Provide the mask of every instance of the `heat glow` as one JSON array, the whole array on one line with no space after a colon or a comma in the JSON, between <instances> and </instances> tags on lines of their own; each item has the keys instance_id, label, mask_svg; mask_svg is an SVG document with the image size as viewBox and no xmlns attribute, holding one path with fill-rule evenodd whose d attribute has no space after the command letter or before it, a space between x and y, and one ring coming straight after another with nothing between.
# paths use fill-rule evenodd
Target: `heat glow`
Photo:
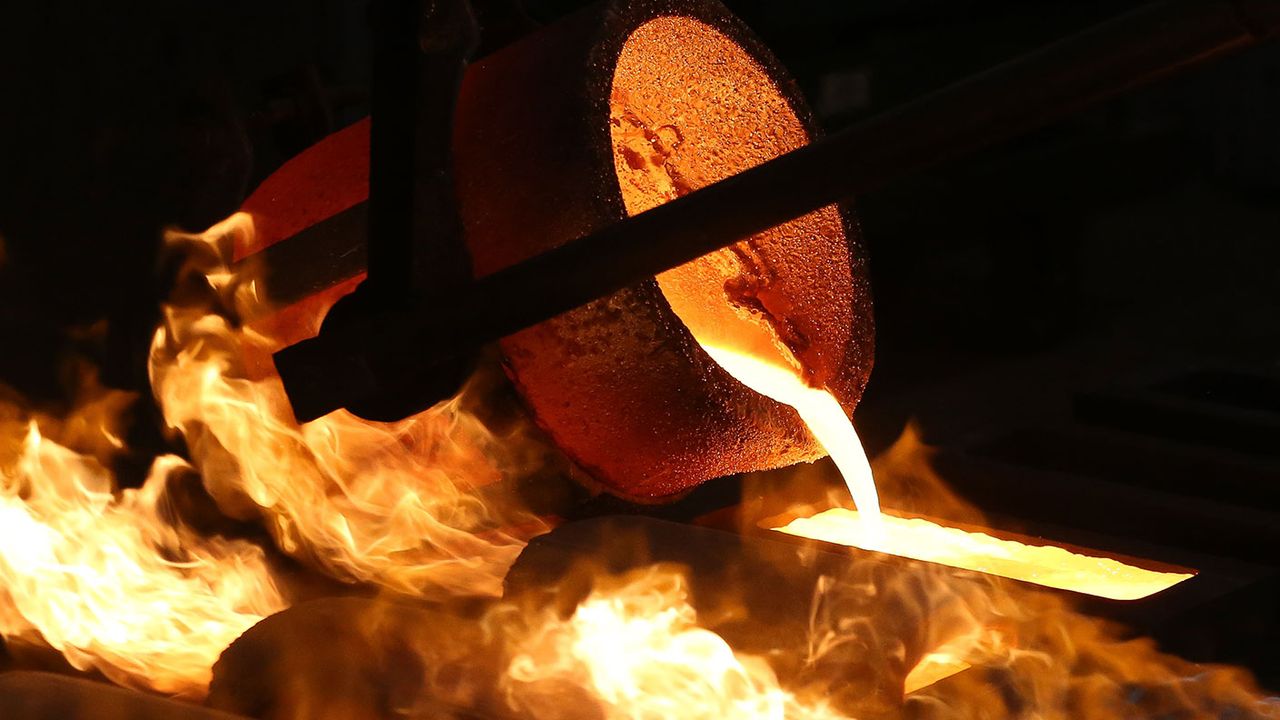
<instances>
[{"instance_id":1,"label":"heat glow","mask_svg":"<svg viewBox=\"0 0 1280 720\"><path fill-rule=\"evenodd\" d=\"M979 533L941 526L923 519L881 515L875 532L870 532L865 518L858 512L840 508L833 508L808 518L799 518L775 530L786 533L1023 581L1038 585L1119 600L1136 600L1157 593L1194 576L1189 573L1160 572L1132 566L1111 558L1076 554L1060 547L1028 545Z\"/></svg>"},{"instance_id":2,"label":"heat glow","mask_svg":"<svg viewBox=\"0 0 1280 720\"><path fill-rule=\"evenodd\" d=\"M784 366L785 358L765 359L704 342L703 347L718 364L746 386L774 400L793 407L820 444L829 453L845 481L858 510L834 508L774 529L793 535L890 554L1111 599L1132 600L1147 597L1194 576L1187 573L1159 572L1136 567L1111 558L1076 554L1059 547L1028 545L987 535L941 526L923 519L895 517L881 513L871 468L855 431L839 402L826 390L809 386L795 368Z\"/></svg>"},{"instance_id":3,"label":"heat glow","mask_svg":"<svg viewBox=\"0 0 1280 720\"><path fill-rule=\"evenodd\" d=\"M745 606L713 607L699 617L689 579L671 567L648 566L619 577L594 577L585 599L569 607L538 606L509 627L501 620L524 610L498 599L506 570L543 522L518 507L501 509L484 487L525 472L541 460L520 435L494 435L467 407L469 392L398 423L370 423L341 412L298 425L269 358L283 337L252 319L268 316L253 274L233 272L227 247L252 247L253 219L240 213L203 234L171 236L190 256L153 341L149 367L154 392L170 429L186 443L191 460L161 455L141 488L119 490L104 461L122 435L99 405L62 420L40 417L0 402L0 633L8 640L48 644L79 668L98 670L119 684L197 698L205 693L214 660L244 631L288 604L261 547L188 528L166 503L171 478L196 473L224 515L264 525L280 550L331 579L372 585L414 598L486 595L490 612L482 623L442 615L439 627L395 638L432 645L416 665L387 645L398 671L471 687L501 684L496 698L459 692L456 710L491 701L505 705L497 716L529 718L827 720L849 717L839 698L869 669L892 670L886 694L915 693L898 717L1063 719L1280 717L1280 701L1264 697L1243 672L1184 662L1071 609L1064 599L984 575L963 576L928 564L845 563L842 577L824 575L799 590L813 601L786 604L808 623L785 628L802 649L744 652L729 642L732 620L769 635ZM1106 561L881 514L871 468L845 410L831 393L806 381L755 292L779 278L745 246L716 254L705 277L673 271L657 279L669 302L713 360L748 387L795 410L844 475L858 512L836 509L777 529L959 567L1079 590L1111 572L1101 591L1133 595L1157 583ZM654 122L621 106L613 119L620 171L653 193L624 196L633 213L740 170L803 133L786 111L760 119L771 78L756 68L688 86L698 94L650 93L684 114L712 106L739 109L750 137L725 132L724 153L679 173L670 159L676 147L707 147L696 127ZM280 671L283 681L257 683L265 693L300 693L308 710L287 720L372 717L311 703L350 688L327 660L350 649L337 634L320 631L252 658L251 671ZM648 28L644 53L681 36L694 51L734 44L707 25L663 17ZM646 77L677 85L678 71L712 64L663 62L659 54ZM292 341L314 332L327 307L313 306L298 316L314 326L287 328ZM407 713L415 698L393 696L396 717L442 717L446 712ZM385 679L371 663L351 674L383 691ZM301 676L284 656L318 661L315 675ZM377 639L364 618L346 631ZM503 647L495 667L483 657L491 644Z\"/></svg>"},{"instance_id":4,"label":"heat glow","mask_svg":"<svg viewBox=\"0 0 1280 720\"><path fill-rule=\"evenodd\" d=\"M294 420L288 398L269 358L280 342L241 319L267 316L253 277L232 274L222 248L249 245L254 222L241 212L199 236L174 236L169 242L195 247L184 281L188 292L164 307L164 323L155 333L150 360L152 386L168 424L183 436L206 487L224 513L237 518L262 518L282 550L344 581L374 583L407 595L500 594L502 577L525 543L501 529L519 525L534 534L544 527L538 518L520 511L503 517L476 490L539 462L519 436L497 437L464 408L467 392L397 423L374 423L340 411L301 426ZM310 331L313 335L327 308L318 308Z\"/></svg>"},{"instance_id":5,"label":"heat glow","mask_svg":"<svg viewBox=\"0 0 1280 720\"><path fill-rule=\"evenodd\" d=\"M578 717L564 708L566 686L587 689L600 706L600 716L609 720L680 718L687 720L718 720L725 717L746 720L835 720L846 717L823 703L804 703L782 687L765 659L739 654L719 635L700 626L681 574L656 566L625 576L617 587L598 589L585 598L567 620L548 615L529 636L522 639L507 669L507 690L515 705L533 717Z\"/></svg>"},{"instance_id":6,"label":"heat glow","mask_svg":"<svg viewBox=\"0 0 1280 720\"><path fill-rule=\"evenodd\" d=\"M228 644L263 617L285 607L260 548L246 542L198 535L163 511L166 482L171 473L191 470L183 460L173 456L157 457L142 488L117 491L112 476L95 457L72 450L45 436L34 419L20 432L10 423L0 453L0 629L4 637L53 647L78 669L96 669L122 685L193 697L203 695L213 663ZM20 414L0 404L0 419Z\"/></svg>"},{"instance_id":7,"label":"heat glow","mask_svg":"<svg viewBox=\"0 0 1280 720\"><path fill-rule=\"evenodd\" d=\"M753 356L708 344L703 349L734 377L757 392L794 408L821 445L827 450L845 480L858 511L834 508L774 529L793 535L850 546L1112 599L1133 600L1157 593L1194 576L1186 573L1159 572L1132 566L1114 559L1073 553L1060 547L1028 545L983 534L941 526L923 519L895 517L881 513L871 468L853 427L837 400L825 390L808 386L797 371Z\"/></svg>"},{"instance_id":8,"label":"heat glow","mask_svg":"<svg viewBox=\"0 0 1280 720\"><path fill-rule=\"evenodd\" d=\"M865 519L863 528L873 529L881 514L879 501L871 467L853 426L841 405L830 392L807 384L797 370L783 365L784 360L771 361L705 342L702 347L724 369L749 388L776 401L794 408L820 445L827 451L843 477L855 504Z\"/></svg>"},{"instance_id":9,"label":"heat glow","mask_svg":"<svg viewBox=\"0 0 1280 720\"><path fill-rule=\"evenodd\" d=\"M1111 558L1076 554L1059 547L1028 545L987 535L941 526L923 519L895 517L881 513L872 470L855 431L839 402L828 391L808 385L795 367L778 350L771 359L707 343L701 345L718 364L746 386L774 400L793 407L840 470L858 511L836 508L773 529L794 535L880 552L1111 599L1134 600L1157 593L1194 576L1186 573L1159 572L1136 567Z\"/></svg>"}]
</instances>

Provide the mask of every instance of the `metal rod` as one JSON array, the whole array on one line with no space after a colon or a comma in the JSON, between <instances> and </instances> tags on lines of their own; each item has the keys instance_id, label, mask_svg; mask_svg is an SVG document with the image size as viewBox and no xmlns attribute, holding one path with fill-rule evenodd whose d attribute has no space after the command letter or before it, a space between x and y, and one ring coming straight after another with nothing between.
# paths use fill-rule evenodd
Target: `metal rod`
<instances>
[{"instance_id":1,"label":"metal rod","mask_svg":"<svg viewBox=\"0 0 1280 720\"><path fill-rule=\"evenodd\" d=\"M367 202L367 262L370 280L366 289L393 296L405 296L412 287L414 157L417 146L418 99L414 91L421 82L421 61L417 47L417 28L421 9L419 0L380 0L371 5L374 42L372 55L369 198Z\"/></svg>"},{"instance_id":2,"label":"metal rod","mask_svg":"<svg viewBox=\"0 0 1280 720\"><path fill-rule=\"evenodd\" d=\"M367 259L369 280L362 292L372 291L379 300L399 301L410 297L419 286L451 288L466 283L471 276L450 174L450 148L454 104L466 63L477 44L478 31L467 0L379 0L373 4L374 43L371 118Z\"/></svg>"},{"instance_id":3,"label":"metal rod","mask_svg":"<svg viewBox=\"0 0 1280 720\"><path fill-rule=\"evenodd\" d=\"M1053 119L1206 58L1255 43L1260 37L1242 21L1232 3L1200 0L1173 0L1145 7L846 130L480 280L460 299L458 316L468 318L475 339L501 337L723 247L962 152L1041 125Z\"/></svg>"},{"instance_id":4,"label":"metal rod","mask_svg":"<svg viewBox=\"0 0 1280 720\"><path fill-rule=\"evenodd\" d=\"M375 377L357 377L366 364L350 356L368 343L395 342L417 358L424 373L431 364L537 323L713 251L836 202L873 189L917 169L1041 125L1070 112L1219 55L1267 40L1280 28L1280 0L1162 0L1106 22L707 187L440 296L429 296L402 308L388 311L277 353L277 362L288 386L306 394L301 378L288 377L302 365L313 365L307 376L330 385L339 366L345 367L344 392L363 393L380 384Z\"/></svg>"}]
</instances>

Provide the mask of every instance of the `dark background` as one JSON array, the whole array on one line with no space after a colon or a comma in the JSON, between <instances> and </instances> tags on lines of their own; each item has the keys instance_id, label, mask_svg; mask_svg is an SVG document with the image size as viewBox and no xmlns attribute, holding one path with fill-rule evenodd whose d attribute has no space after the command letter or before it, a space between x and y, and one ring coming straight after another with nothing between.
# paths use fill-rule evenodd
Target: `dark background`
<instances>
[{"instance_id":1,"label":"dark background","mask_svg":"<svg viewBox=\"0 0 1280 720\"><path fill-rule=\"evenodd\" d=\"M1280 45L1250 50L1072 116L1041 130L891 184L856 203L870 253L878 330L877 369L855 420L872 452L899 438L909 420L948 458L947 481L985 509L1095 546L1146 552L1175 561L1194 551L1250 565L1235 575L1257 577L1275 568L1280 528L1280 150ZM156 255L163 227L200 230L235 210L252 187L292 155L367 113L369 57L365 3L358 0L100 2L81 0L5 2L0 25L0 379L35 403L56 406L70 399L69 356L90 357L110 385L146 391L145 352L165 285ZM789 66L825 126L837 129L1139 4L1126 0L725 0ZM1246 662L1275 679L1274 579L1269 593L1247 595L1236 605L1206 605L1204 639L1183 625L1171 636L1179 650L1201 658ZM574 0L479 1L489 51L581 4ZM145 412L131 442L163 443ZM68 331L101 322L98 333Z\"/></svg>"},{"instance_id":2,"label":"dark background","mask_svg":"<svg viewBox=\"0 0 1280 720\"><path fill-rule=\"evenodd\" d=\"M869 404L986 365L1092 340L1139 352L1182 351L1277 363L1274 283L1280 278L1276 195L1280 182L1280 50L1264 47L1072 117L1044 130L892 185L859 201L859 208L872 258L880 348ZM155 251L164 225L200 229L233 211L246 192L287 158L366 112L369 51L363 2L76 2L6 3L0 61L4 74L0 229L6 258L0 269L3 344L0 379L39 399L63 394L57 362L65 327L110 317L107 347L97 349L113 384L145 387L139 354L152 328L158 291ZM838 128L1133 6L1133 2L953 0L738 0L729 2L791 69L827 127ZM519 11L504 2L480 2L490 49L581 4L575 0L527 0ZM893 436L905 410L901 408L879 435Z\"/></svg>"}]
</instances>

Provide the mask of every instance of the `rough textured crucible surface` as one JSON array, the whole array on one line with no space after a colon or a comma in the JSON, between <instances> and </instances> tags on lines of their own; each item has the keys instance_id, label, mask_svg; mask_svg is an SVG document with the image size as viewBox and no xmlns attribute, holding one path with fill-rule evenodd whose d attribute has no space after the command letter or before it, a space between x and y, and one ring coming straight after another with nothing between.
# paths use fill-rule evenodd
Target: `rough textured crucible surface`
<instances>
[{"instance_id":1,"label":"rough textured crucible surface","mask_svg":"<svg viewBox=\"0 0 1280 720\"><path fill-rule=\"evenodd\" d=\"M719 4L711 2L620 2L597 4L482 61L468 71L461 95L454 142L459 201L477 274L487 274L808 143L817 131L798 91L766 49ZM692 337L732 326L736 346L764 343L793 354L812 383L826 386L850 412L860 398L871 368L873 328L865 261L849 210L829 207L502 340L510 375L539 422L563 450L610 492L639 501L661 501L714 477L814 460L823 454L792 410L746 389L712 361Z\"/></svg>"}]
</instances>

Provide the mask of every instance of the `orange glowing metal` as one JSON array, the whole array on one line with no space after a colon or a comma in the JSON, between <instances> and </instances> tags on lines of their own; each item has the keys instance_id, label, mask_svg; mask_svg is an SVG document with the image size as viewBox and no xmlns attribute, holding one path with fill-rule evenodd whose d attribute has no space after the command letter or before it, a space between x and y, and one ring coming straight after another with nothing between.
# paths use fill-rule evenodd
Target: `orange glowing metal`
<instances>
[{"instance_id":1,"label":"orange glowing metal","mask_svg":"<svg viewBox=\"0 0 1280 720\"><path fill-rule=\"evenodd\" d=\"M908 674L904 682L903 694L910 694L972 667L969 663L948 652L934 652L924 656Z\"/></svg>"},{"instance_id":2,"label":"orange glowing metal","mask_svg":"<svg viewBox=\"0 0 1280 720\"><path fill-rule=\"evenodd\" d=\"M768 326L748 316L721 315L713 325L703 322L704 313L688 310L679 302L677 293L668 291L668 284L661 276L658 281L677 312L707 353L726 371L752 390L795 409L821 446L832 456L861 512L836 508L776 529L794 535L827 541L1112 599L1131 600L1149 596L1189 578L1191 574L1146 570L1110 558L1079 555L1058 547L1029 545L938 525L925 520L882 515L871 469L853 426L838 401L825 389L812 387L804 379L794 356L768 332ZM925 668L923 674L938 668Z\"/></svg>"},{"instance_id":3,"label":"orange glowing metal","mask_svg":"<svg viewBox=\"0 0 1280 720\"><path fill-rule=\"evenodd\" d=\"M703 347L718 364L746 386L776 401L793 407L822 447L829 453L845 480L857 507L863 511L868 524L875 524L880 516L879 500L870 465L852 425L838 401L826 390L815 388L804 382L794 364L780 349L770 361L704 342ZM693 334L702 342L699 332Z\"/></svg>"},{"instance_id":4,"label":"orange glowing metal","mask_svg":"<svg viewBox=\"0 0 1280 720\"><path fill-rule=\"evenodd\" d=\"M842 406L828 390L808 384L798 361L774 331L767 316L726 303L721 311L710 312L706 303L689 301L688 281L678 276L678 270L658 276L659 285L672 307L710 357L743 385L795 410L819 444L828 452L843 476L859 512L836 508L774 529L792 534L1107 598L1126 600L1144 598L1193 576L1186 573L1160 572L1131 566L1115 559L1076 554L1058 547L1029 545L938 525L925 520L882 515L871 468L854 429ZM951 663L942 661L937 669L925 663L922 674L945 671Z\"/></svg>"},{"instance_id":5,"label":"orange glowing metal","mask_svg":"<svg viewBox=\"0 0 1280 720\"><path fill-rule=\"evenodd\" d=\"M857 436L841 405L826 391L807 384L786 352L761 343L753 343L751 354L705 342L697 327L689 326L710 356L734 377L756 391L795 409L819 442L832 456L861 512L837 508L775 528L785 533L881 552L1112 599L1129 600L1146 597L1192 577L1192 573L1160 572L1132 566L1111 558L1076 554L1059 547L1030 545L934 524L926 520L881 515L872 472ZM722 324L718 343L728 334Z\"/></svg>"},{"instance_id":6,"label":"orange glowing metal","mask_svg":"<svg viewBox=\"0 0 1280 720\"><path fill-rule=\"evenodd\" d=\"M752 349L753 355L704 342L697 329L690 327L710 356L739 381L758 392L794 408L839 468L860 511L835 508L809 518L798 518L777 531L1029 582L1034 584L1120 600L1144 598L1190 578L1193 574L1154 571L1129 565L1114 559L1077 554L1059 547L1030 545L938 525L926 520L881 515L872 472L853 426L831 393L805 383L793 361L778 349L766 358L768 346L757 343ZM945 669L946 662L939 668L924 667L922 674Z\"/></svg>"},{"instance_id":7,"label":"orange glowing metal","mask_svg":"<svg viewBox=\"0 0 1280 720\"><path fill-rule=\"evenodd\" d=\"M1077 554L1060 547L1029 545L984 534L941 526L923 519L882 515L874 531L860 514L852 510L833 508L808 518L798 518L784 526L773 529L790 534L1009 578L1044 586L1118 600L1134 600L1147 597L1193 577L1194 573L1160 572L1133 566L1111 558Z\"/></svg>"},{"instance_id":8,"label":"orange glowing metal","mask_svg":"<svg viewBox=\"0 0 1280 720\"><path fill-rule=\"evenodd\" d=\"M712 28L687 18L661 18L641 26L628 40L618 64L611 99L611 131L620 190L629 214L635 214L671 200L693 189L763 161L786 145L804 144L804 128L766 77L730 40ZM656 279L665 300L700 345L721 368L754 392L794 409L817 441L843 471L858 508L878 515L879 504L869 465L842 405L830 391L806 383L799 358L777 329L794 321L786 315L796 309L778 299L768 300L780 284L777 267L762 256L760 247L780 242L779 238L754 237L658 275ZM709 64L705 48L715 47L736 61L733 83L720 76L702 78L686 99L671 87L676 76L673 37L685 37L694 66ZM791 222L793 236L843 236L830 228L840 223L834 207ZM759 458L757 467L769 467L791 451L773 448L777 456ZM758 128L768 125L772 133L766 141ZM699 94L713 97L714 112ZM832 297L830 303L851 302L848 297ZM699 110L687 113L677 99ZM665 124L653 118L668 118L675 124Z\"/></svg>"},{"instance_id":9,"label":"orange glowing metal","mask_svg":"<svg viewBox=\"0 0 1280 720\"><path fill-rule=\"evenodd\" d=\"M607 418L623 405L641 428L632 441L613 433L592 444L605 456L629 442L665 457L620 473L623 494L660 495L655 486L680 478L684 490L697 481L740 472L774 468L823 457L823 450L794 414L749 382L731 383L728 351L744 357L743 363L758 358L794 377L802 370L808 384L792 383L805 391L823 387L822 399L807 391L802 407L848 422L841 406L855 404L870 366L869 309L860 279L856 233L836 206L829 206L656 275L662 302L677 315L700 346L717 350L716 366L684 348L691 344L682 332L663 336L660 346L646 344L655 334L640 317L616 334L638 336L632 356L644 356L643 370L651 373L638 399L630 402L616 386L595 394L605 406L597 414ZM669 16L645 22L628 35L611 78L609 127L617 186L628 215L635 215L746 170L808 143L813 134L781 73L723 29L694 18ZM584 414L582 385L569 382L564 406ZM585 462L608 476L603 463ZM680 360L665 367L659 364L673 355ZM663 445L674 434L681 442ZM859 503L874 502L865 492ZM636 413L659 409L644 418ZM669 323L657 320L665 334Z\"/></svg>"}]
</instances>

